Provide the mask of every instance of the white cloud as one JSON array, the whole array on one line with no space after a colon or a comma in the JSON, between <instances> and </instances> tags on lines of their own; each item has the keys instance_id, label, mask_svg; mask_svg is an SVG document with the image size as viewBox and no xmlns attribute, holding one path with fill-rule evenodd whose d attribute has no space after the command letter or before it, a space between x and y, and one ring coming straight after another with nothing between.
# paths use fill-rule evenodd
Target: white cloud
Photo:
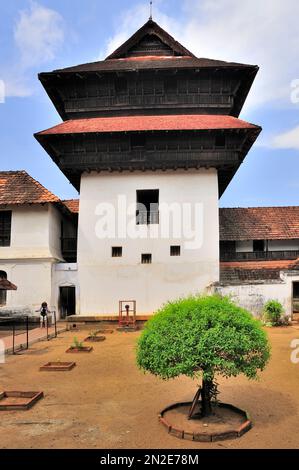
<instances>
[{"instance_id":1,"label":"white cloud","mask_svg":"<svg viewBox=\"0 0 299 470\"><path fill-rule=\"evenodd\" d=\"M293 79L299 78L298 56L299 42L299 30L298 26L299 10L299 2L295 0L288 0L284 2L280 0L223 0L219 1L211 0L183 0L183 13L180 18L175 19L166 15L161 12L163 2L156 3L154 13L154 19L179 41L199 57L206 57L237 62L256 64L261 67L245 105L245 109L252 109L266 104L287 107L292 106L290 95L290 84ZM117 33L108 42L106 53L110 52L117 47L144 22L148 16L148 6L139 4L124 15L117 24Z\"/></svg>"},{"instance_id":2,"label":"white cloud","mask_svg":"<svg viewBox=\"0 0 299 470\"><path fill-rule=\"evenodd\" d=\"M56 51L62 43L64 39L63 20L60 14L53 10L40 5L35 2L31 2L30 9L20 11L18 21L15 26L14 34L15 42L21 53L21 60L24 67L31 67L52 60L55 56Z\"/></svg>"},{"instance_id":3,"label":"white cloud","mask_svg":"<svg viewBox=\"0 0 299 470\"><path fill-rule=\"evenodd\" d=\"M57 51L64 41L63 17L54 10L43 6L34 1L31 1L29 9L19 11L19 15L14 28L14 40L20 57L17 63L2 67L2 77L6 86L6 96L23 97L28 96L33 93L29 78L32 69L44 63L54 59Z\"/></svg>"},{"instance_id":4,"label":"white cloud","mask_svg":"<svg viewBox=\"0 0 299 470\"><path fill-rule=\"evenodd\" d=\"M129 37L136 32L149 17L149 5L143 2L130 9L126 9L119 19L117 17L116 28L118 32L107 40L106 45L100 53L98 60L101 60L110 54L129 38ZM162 3L161 1L156 1L154 11L155 15L154 19L158 21L161 27L162 27L168 31L172 31L174 34L178 34L180 30L180 25L177 20L168 16L160 11L158 5Z\"/></svg>"},{"instance_id":5,"label":"white cloud","mask_svg":"<svg viewBox=\"0 0 299 470\"><path fill-rule=\"evenodd\" d=\"M296 126L296 127L290 130L280 134L274 137L272 143L271 142L272 147L280 149L282 148L287 149L294 149L299 150L299 126Z\"/></svg>"},{"instance_id":6,"label":"white cloud","mask_svg":"<svg viewBox=\"0 0 299 470\"><path fill-rule=\"evenodd\" d=\"M190 0L184 0L188 19L185 31L186 44L199 56L204 56L232 61L256 64L260 66L260 70L248 99L247 106L257 106L270 102L279 102L285 106L292 106L290 96L290 86L291 80L299 76L297 53L299 45L299 30L298 26L299 4L298 0L288 0L284 2L280 0L242 0L223 0L219 2L208 0L197 2Z\"/></svg>"}]
</instances>

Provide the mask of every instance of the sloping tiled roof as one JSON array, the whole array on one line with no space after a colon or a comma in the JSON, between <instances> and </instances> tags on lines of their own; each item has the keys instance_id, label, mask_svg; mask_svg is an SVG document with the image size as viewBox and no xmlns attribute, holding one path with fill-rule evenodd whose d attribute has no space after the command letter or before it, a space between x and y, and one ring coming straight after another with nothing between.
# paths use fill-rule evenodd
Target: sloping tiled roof
<instances>
[{"instance_id":1,"label":"sloping tiled roof","mask_svg":"<svg viewBox=\"0 0 299 470\"><path fill-rule=\"evenodd\" d=\"M259 68L255 65L251 65L204 58L198 58L194 55L177 41L154 21L149 20L124 43L104 60L100 61L82 64L52 71L53 74L70 73L76 72L80 73L85 72L105 72L121 70L163 69L174 68L218 68L223 67L228 68L246 68L254 70ZM163 54L163 48L159 51L155 51L155 46L153 49L144 47L142 57L139 52L134 51L134 47L138 46L142 40L149 37L157 39L167 46ZM40 74L40 79L45 74Z\"/></svg>"},{"instance_id":2,"label":"sloping tiled roof","mask_svg":"<svg viewBox=\"0 0 299 470\"><path fill-rule=\"evenodd\" d=\"M230 129L259 129L259 127L234 117L226 115L175 115L155 116L147 115L145 116L105 117L82 119L78 119L66 121L49 129L37 133L36 136L54 134L87 133L99 132L152 131L189 130Z\"/></svg>"},{"instance_id":3,"label":"sloping tiled roof","mask_svg":"<svg viewBox=\"0 0 299 470\"><path fill-rule=\"evenodd\" d=\"M119 59L109 59L102 61L88 63L61 69L55 70L51 73L60 73L101 72L111 72L119 70L128 71L154 69L187 68L193 69L210 68L227 68L258 69L257 65L250 65L224 61L205 58L200 58L184 56L182 57L173 56L159 57L146 56L133 59L129 58ZM43 73L38 76L42 77Z\"/></svg>"},{"instance_id":4,"label":"sloping tiled roof","mask_svg":"<svg viewBox=\"0 0 299 470\"><path fill-rule=\"evenodd\" d=\"M299 259L291 261L289 260L275 260L263 261L221 262L220 265L220 282L226 284L250 283L256 281L280 281L280 272L286 270L299 270Z\"/></svg>"},{"instance_id":5,"label":"sloping tiled roof","mask_svg":"<svg viewBox=\"0 0 299 470\"><path fill-rule=\"evenodd\" d=\"M220 225L220 240L239 240L280 239L294 239L299 238L299 206L291 206L289 207L265 207L243 208L222 208L219 213L220 217L219 221Z\"/></svg>"},{"instance_id":6,"label":"sloping tiled roof","mask_svg":"<svg viewBox=\"0 0 299 470\"><path fill-rule=\"evenodd\" d=\"M25 171L0 171L0 205L29 204L47 203L54 202L60 202L59 198L52 193L34 179Z\"/></svg>"},{"instance_id":7,"label":"sloping tiled roof","mask_svg":"<svg viewBox=\"0 0 299 470\"><path fill-rule=\"evenodd\" d=\"M289 269L298 265L298 260L261 260L259 261L235 261L221 262L220 267L224 269L252 269L256 270L261 269Z\"/></svg>"},{"instance_id":8,"label":"sloping tiled roof","mask_svg":"<svg viewBox=\"0 0 299 470\"><path fill-rule=\"evenodd\" d=\"M70 212L75 213L79 213L79 199L72 199L68 200L63 200L62 203L68 208Z\"/></svg>"}]
</instances>

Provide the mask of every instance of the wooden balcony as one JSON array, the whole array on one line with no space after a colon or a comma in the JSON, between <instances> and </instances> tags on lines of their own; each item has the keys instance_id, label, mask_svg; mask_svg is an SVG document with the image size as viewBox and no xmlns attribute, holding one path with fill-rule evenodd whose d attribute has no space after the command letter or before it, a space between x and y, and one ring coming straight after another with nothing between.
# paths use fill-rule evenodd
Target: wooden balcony
<instances>
[{"instance_id":1,"label":"wooden balcony","mask_svg":"<svg viewBox=\"0 0 299 470\"><path fill-rule=\"evenodd\" d=\"M244 252L220 252L220 261L248 261L271 260L294 260L299 258L299 250L284 250L280 251L266 251Z\"/></svg>"},{"instance_id":2,"label":"wooden balcony","mask_svg":"<svg viewBox=\"0 0 299 470\"><path fill-rule=\"evenodd\" d=\"M204 93L202 94L169 94L129 95L121 95L97 97L87 97L68 99L65 103L65 107L66 113L83 112L90 112L93 110L101 110L113 107L119 108L124 107L136 107L169 106L182 106L219 107L225 107L230 108L233 104L233 96L230 94L212 94Z\"/></svg>"},{"instance_id":3,"label":"wooden balcony","mask_svg":"<svg viewBox=\"0 0 299 470\"><path fill-rule=\"evenodd\" d=\"M62 239L61 237L61 247L62 255L65 261L70 263L78 261L77 260L77 238L67 238L63 237Z\"/></svg>"}]
</instances>

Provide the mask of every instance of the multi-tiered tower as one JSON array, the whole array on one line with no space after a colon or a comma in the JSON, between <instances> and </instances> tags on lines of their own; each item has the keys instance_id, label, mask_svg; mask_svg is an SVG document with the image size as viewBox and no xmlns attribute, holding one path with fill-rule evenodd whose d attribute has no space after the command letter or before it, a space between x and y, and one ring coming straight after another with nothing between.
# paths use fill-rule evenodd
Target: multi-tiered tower
<instances>
[{"instance_id":1,"label":"multi-tiered tower","mask_svg":"<svg viewBox=\"0 0 299 470\"><path fill-rule=\"evenodd\" d=\"M39 78L64 122L50 129L35 134L37 139L73 185L80 191L78 262L82 314L114 314L117 310L118 299L136 298L139 313L149 314L165 300L200 290L218 279L219 261L218 200L237 170L260 131L260 127L241 121L238 117L258 69L256 66L197 58L151 19L105 60L40 74ZM184 236L153 237L153 229L163 222L160 207L164 204L199 204L201 208L200 243L196 249L186 249ZM98 205L109 201L116 209L116 213L123 210L118 203L118 195L124 196L128 206L136 204L137 216L136 223L146 237L134 239L115 233L113 237L99 238L97 227L102 210ZM144 210L138 212L139 203L144 203Z\"/></svg>"}]
</instances>

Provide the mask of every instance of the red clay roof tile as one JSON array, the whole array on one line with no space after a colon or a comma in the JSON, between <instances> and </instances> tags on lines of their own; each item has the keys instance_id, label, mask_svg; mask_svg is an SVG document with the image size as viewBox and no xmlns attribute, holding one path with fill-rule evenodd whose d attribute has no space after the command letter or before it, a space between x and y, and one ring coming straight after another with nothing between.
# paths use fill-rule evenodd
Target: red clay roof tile
<instances>
[{"instance_id":1,"label":"red clay roof tile","mask_svg":"<svg viewBox=\"0 0 299 470\"><path fill-rule=\"evenodd\" d=\"M63 200L62 203L71 211L69 212L75 213L79 213L79 199L72 199L68 200Z\"/></svg>"},{"instance_id":2,"label":"red clay roof tile","mask_svg":"<svg viewBox=\"0 0 299 470\"><path fill-rule=\"evenodd\" d=\"M59 202L59 198L52 193L34 179L25 171L0 171L0 205L29 204Z\"/></svg>"},{"instance_id":3,"label":"red clay roof tile","mask_svg":"<svg viewBox=\"0 0 299 470\"><path fill-rule=\"evenodd\" d=\"M264 207L242 208L221 208L219 212L220 218L220 240L236 240L283 239L294 239L299 238L299 206L292 206L288 207Z\"/></svg>"},{"instance_id":4,"label":"red clay roof tile","mask_svg":"<svg viewBox=\"0 0 299 470\"><path fill-rule=\"evenodd\" d=\"M179 115L151 116L134 116L106 117L83 119L70 120L38 133L35 135L63 134L78 133L107 132L167 131L176 130L194 130L225 129L257 129L259 127L239 119L232 116L224 115Z\"/></svg>"}]
</instances>

